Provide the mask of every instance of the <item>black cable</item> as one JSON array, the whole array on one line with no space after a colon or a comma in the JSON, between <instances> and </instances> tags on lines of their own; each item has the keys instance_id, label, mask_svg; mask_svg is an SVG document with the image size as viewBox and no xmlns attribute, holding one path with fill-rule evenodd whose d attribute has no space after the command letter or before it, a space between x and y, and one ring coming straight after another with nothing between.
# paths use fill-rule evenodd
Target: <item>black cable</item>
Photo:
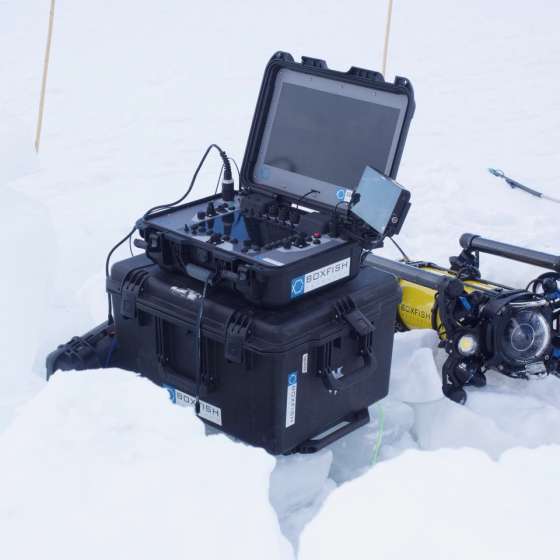
<instances>
[{"instance_id":1,"label":"black cable","mask_svg":"<svg viewBox=\"0 0 560 560\"><path fill-rule=\"evenodd\" d=\"M220 171L216 185L214 193L214 195L216 195L218 191L220 184L220 183L224 169L224 167L222 164Z\"/></svg>"},{"instance_id":2,"label":"black cable","mask_svg":"<svg viewBox=\"0 0 560 560\"><path fill-rule=\"evenodd\" d=\"M206 150L199 163L192 177L189 185L185 193L177 200L171 203L155 206L146 211L143 217L145 219L151 215L154 211L170 208L179 204L185 200L191 192L193 188L199 173L208 155L213 148L218 151L222 159L224 170L224 176L228 174L231 179L231 166L229 162L227 154L217 144L211 144ZM128 240L130 240L137 228L135 225L130 232L112 247L107 256L105 266L106 277L109 278L110 266L110 260L115 251ZM108 297L108 320L109 324L113 324L112 303L110 295Z\"/></svg>"},{"instance_id":3,"label":"black cable","mask_svg":"<svg viewBox=\"0 0 560 560\"><path fill-rule=\"evenodd\" d=\"M410 258L407 255L395 240L391 237L389 237L389 238L399 251L407 263L411 262Z\"/></svg>"},{"instance_id":4,"label":"black cable","mask_svg":"<svg viewBox=\"0 0 560 560\"><path fill-rule=\"evenodd\" d=\"M206 150L199 163L193 175L189 186L183 196L171 203L160 205L150 208L144 215L144 219L146 218L154 212L158 210L167 209L176 206L185 200L189 195L193 188L199 173L211 149L214 148L218 151L222 159L224 168L224 175L227 175L228 169L231 177L231 167L226 154L217 144L211 144Z\"/></svg>"},{"instance_id":5,"label":"black cable","mask_svg":"<svg viewBox=\"0 0 560 560\"><path fill-rule=\"evenodd\" d=\"M228 160L233 162L236 168L238 176L238 183L241 189L240 171L237 163L235 159L231 157L228 156ZM224 165L222 165L218 179L214 193L216 195L218 191L220 183L221 178L224 171Z\"/></svg>"},{"instance_id":6,"label":"black cable","mask_svg":"<svg viewBox=\"0 0 560 560\"><path fill-rule=\"evenodd\" d=\"M299 209L299 205L301 202L303 200L308 196L314 193L318 193L321 192L315 189L311 189L310 191L300 197L296 202L296 209Z\"/></svg>"},{"instance_id":7,"label":"black cable","mask_svg":"<svg viewBox=\"0 0 560 560\"><path fill-rule=\"evenodd\" d=\"M233 162L236 168L238 175L238 179L239 185L241 184L240 175L240 169L235 159L231 157L228 157L229 160Z\"/></svg>"},{"instance_id":8,"label":"black cable","mask_svg":"<svg viewBox=\"0 0 560 560\"><path fill-rule=\"evenodd\" d=\"M338 208L340 205L341 204L347 204L346 215L348 215L348 213L350 206L350 202L342 200L338 202L337 203L334 208L333 215L336 218Z\"/></svg>"},{"instance_id":9,"label":"black cable","mask_svg":"<svg viewBox=\"0 0 560 560\"><path fill-rule=\"evenodd\" d=\"M198 415L200 411L200 392L202 381L202 324L204 305L210 280L210 276L209 275L205 282L201 298L199 310L197 317L196 330L196 337L197 341L196 348L196 371L197 377L196 381L195 404L195 410Z\"/></svg>"}]
</instances>

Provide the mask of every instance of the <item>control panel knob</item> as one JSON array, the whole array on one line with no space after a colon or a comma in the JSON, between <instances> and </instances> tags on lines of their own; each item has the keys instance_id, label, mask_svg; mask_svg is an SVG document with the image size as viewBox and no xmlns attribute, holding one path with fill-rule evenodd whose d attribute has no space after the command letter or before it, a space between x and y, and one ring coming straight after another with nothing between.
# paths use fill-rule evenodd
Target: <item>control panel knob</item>
<instances>
[{"instance_id":1,"label":"control panel knob","mask_svg":"<svg viewBox=\"0 0 560 560\"><path fill-rule=\"evenodd\" d=\"M207 207L206 212L207 216L215 216L216 214L216 213L213 202L209 201Z\"/></svg>"},{"instance_id":2,"label":"control panel knob","mask_svg":"<svg viewBox=\"0 0 560 560\"><path fill-rule=\"evenodd\" d=\"M197 217L199 220L203 220L206 216L206 213L203 211L198 211L197 213Z\"/></svg>"},{"instance_id":3,"label":"control panel knob","mask_svg":"<svg viewBox=\"0 0 560 560\"><path fill-rule=\"evenodd\" d=\"M283 241L283 248L288 250L291 249L292 245L292 243L291 239L288 238Z\"/></svg>"}]
</instances>

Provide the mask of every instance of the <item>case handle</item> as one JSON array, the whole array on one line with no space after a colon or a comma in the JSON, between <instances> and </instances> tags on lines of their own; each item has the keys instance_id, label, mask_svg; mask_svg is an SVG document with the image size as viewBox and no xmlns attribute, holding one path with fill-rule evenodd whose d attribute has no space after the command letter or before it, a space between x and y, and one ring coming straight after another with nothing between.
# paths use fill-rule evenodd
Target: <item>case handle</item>
<instances>
[{"instance_id":1,"label":"case handle","mask_svg":"<svg viewBox=\"0 0 560 560\"><path fill-rule=\"evenodd\" d=\"M195 397L197 392L197 382L183 375L178 374L174 369L160 362L159 363L159 373L163 384L168 384ZM199 396L205 396L211 392L211 387L204 382L204 376L201 380Z\"/></svg>"},{"instance_id":2,"label":"case handle","mask_svg":"<svg viewBox=\"0 0 560 560\"><path fill-rule=\"evenodd\" d=\"M323 437L320 435L309 439L297 447L296 451L303 454L314 453L322 449L358 428L367 424L370 419L367 408L354 413L352 413L341 420L340 427L329 433Z\"/></svg>"},{"instance_id":3,"label":"case handle","mask_svg":"<svg viewBox=\"0 0 560 560\"><path fill-rule=\"evenodd\" d=\"M347 390L354 386L365 381L377 367L377 362L371 354L365 354L363 357L363 366L350 374L343 374L336 371L331 368L327 368L323 373L323 378L325 385L329 391L335 392Z\"/></svg>"}]
</instances>

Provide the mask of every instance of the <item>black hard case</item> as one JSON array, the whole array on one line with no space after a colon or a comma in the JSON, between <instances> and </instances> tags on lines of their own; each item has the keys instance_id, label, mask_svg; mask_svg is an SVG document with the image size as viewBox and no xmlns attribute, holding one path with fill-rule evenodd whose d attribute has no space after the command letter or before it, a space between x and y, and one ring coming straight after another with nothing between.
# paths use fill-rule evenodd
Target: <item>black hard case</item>
<instances>
[{"instance_id":1,"label":"black hard case","mask_svg":"<svg viewBox=\"0 0 560 560\"><path fill-rule=\"evenodd\" d=\"M277 454L295 451L312 452L368 421L367 407L387 395L388 389L396 308L400 298L400 289L394 277L367 266L356 278L340 286L294 303L285 309L272 311L252 306L227 290L212 289L204 301L201 325L201 372L199 389L201 401L221 409L221 426L207 422L239 439ZM192 396L197 393L196 352L200 299L192 300L185 293L201 292L203 285L183 275L173 275L160 269L143 255L115 263L106 286L113 302L116 325L117 348L114 360L118 366L141 373L160 385L173 387ZM288 384L295 372L297 380L295 423L286 428ZM335 430L320 439L316 436L336 426Z\"/></svg>"},{"instance_id":2,"label":"black hard case","mask_svg":"<svg viewBox=\"0 0 560 560\"><path fill-rule=\"evenodd\" d=\"M415 110L414 92L410 81L406 78L397 76L394 83L386 82L382 74L378 72L353 66L346 72L329 69L325 60L303 56L300 63L296 62L290 53L278 51L271 58L265 70L255 110L241 169L241 183L246 187L268 194L274 194L282 198L290 199L285 190L276 189L270 186L257 183L254 179L254 171L273 94L276 78L280 70L288 69L301 73L316 76L320 76L341 82L360 85L375 90L407 96L407 107L390 173L390 178L396 178L409 129ZM312 199L306 199L305 206L318 210L344 212L344 208L332 206Z\"/></svg>"},{"instance_id":3,"label":"black hard case","mask_svg":"<svg viewBox=\"0 0 560 560\"><path fill-rule=\"evenodd\" d=\"M147 239L153 232L158 238L157 248L147 248L147 254L159 265L169 270L184 271L184 264L191 263L213 271L225 271L237 273L240 265L244 268L243 281L227 280L223 281L254 304L272 307L290 304L290 285L293 278L330 264L344 258L351 257L351 268L349 276L337 283L343 283L355 276L359 271L361 244L355 240L342 247L313 256L302 262L280 268L273 265L251 263L247 265L237 254L221 250L218 245L210 250L208 244L154 227L149 219L142 219L136 224L143 237ZM413 88L409 80L402 77L396 77L394 83L385 82L381 73L352 66L347 72L330 70L324 60L304 56L299 64L289 53L279 51L274 54L266 66L255 110L240 174L241 186L249 192L258 192L276 202L287 204L296 202L299 197L269 186L256 183L252 178L278 72L283 69L290 69L301 73L324 77L347 83L356 84L376 90L407 96L407 107L390 175L396 177L409 128L415 109ZM343 212L343 207L330 206L319 201L306 199L305 206L324 213ZM213 200L220 197L217 195L156 213L155 216L179 211L194 204ZM382 239L368 247L373 248L382 246ZM333 285L329 285L319 290L328 290Z\"/></svg>"},{"instance_id":4,"label":"black hard case","mask_svg":"<svg viewBox=\"0 0 560 560\"><path fill-rule=\"evenodd\" d=\"M146 249L146 253L155 262L165 269L171 271L184 271L187 262L213 271L242 273L243 280L231 280L223 277L222 284L244 297L253 304L272 308L290 304L291 283L294 278L344 259L350 258L348 278L336 281L341 283L359 274L362 251L360 244L356 241L337 246L286 266L280 267L263 262L249 264L241 260L238 254L220 249L220 245L212 246L193 237L187 241L183 237L175 233L153 228L148 220L138 222L142 237L149 238L152 233L158 234L158 245L157 250ZM175 208L158 212L158 216L175 212L185 207L216 199L212 196ZM332 288L332 283L318 289L322 291Z\"/></svg>"}]
</instances>

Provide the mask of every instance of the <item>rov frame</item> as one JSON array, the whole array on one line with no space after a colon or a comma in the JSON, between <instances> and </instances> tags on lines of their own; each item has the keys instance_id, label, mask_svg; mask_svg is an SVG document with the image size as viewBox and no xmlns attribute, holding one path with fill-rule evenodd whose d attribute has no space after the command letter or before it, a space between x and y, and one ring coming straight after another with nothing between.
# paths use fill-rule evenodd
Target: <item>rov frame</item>
<instances>
[{"instance_id":1,"label":"rov frame","mask_svg":"<svg viewBox=\"0 0 560 560\"><path fill-rule=\"evenodd\" d=\"M551 374L559 375L560 351L559 321L560 311L560 293L558 289L558 257L465 234L461 239L463 250L460 256L451 258L451 268L444 268L429 262L396 262L376 256L368 257L368 263L400 278L403 295L396 330L407 330L411 328L433 328L437 332L448 355L442 369L442 390L445 395L459 403L466 402L465 385L485 386L486 382L485 373L488 369L494 369L510 377L527 379L532 376ZM490 252L539 266L546 266L554 271L537 277L524 291L481 279L478 251ZM514 356L503 340L503 334L515 314L529 309L537 311L534 315L549 333L541 353L524 362L519 356Z\"/></svg>"}]
</instances>

